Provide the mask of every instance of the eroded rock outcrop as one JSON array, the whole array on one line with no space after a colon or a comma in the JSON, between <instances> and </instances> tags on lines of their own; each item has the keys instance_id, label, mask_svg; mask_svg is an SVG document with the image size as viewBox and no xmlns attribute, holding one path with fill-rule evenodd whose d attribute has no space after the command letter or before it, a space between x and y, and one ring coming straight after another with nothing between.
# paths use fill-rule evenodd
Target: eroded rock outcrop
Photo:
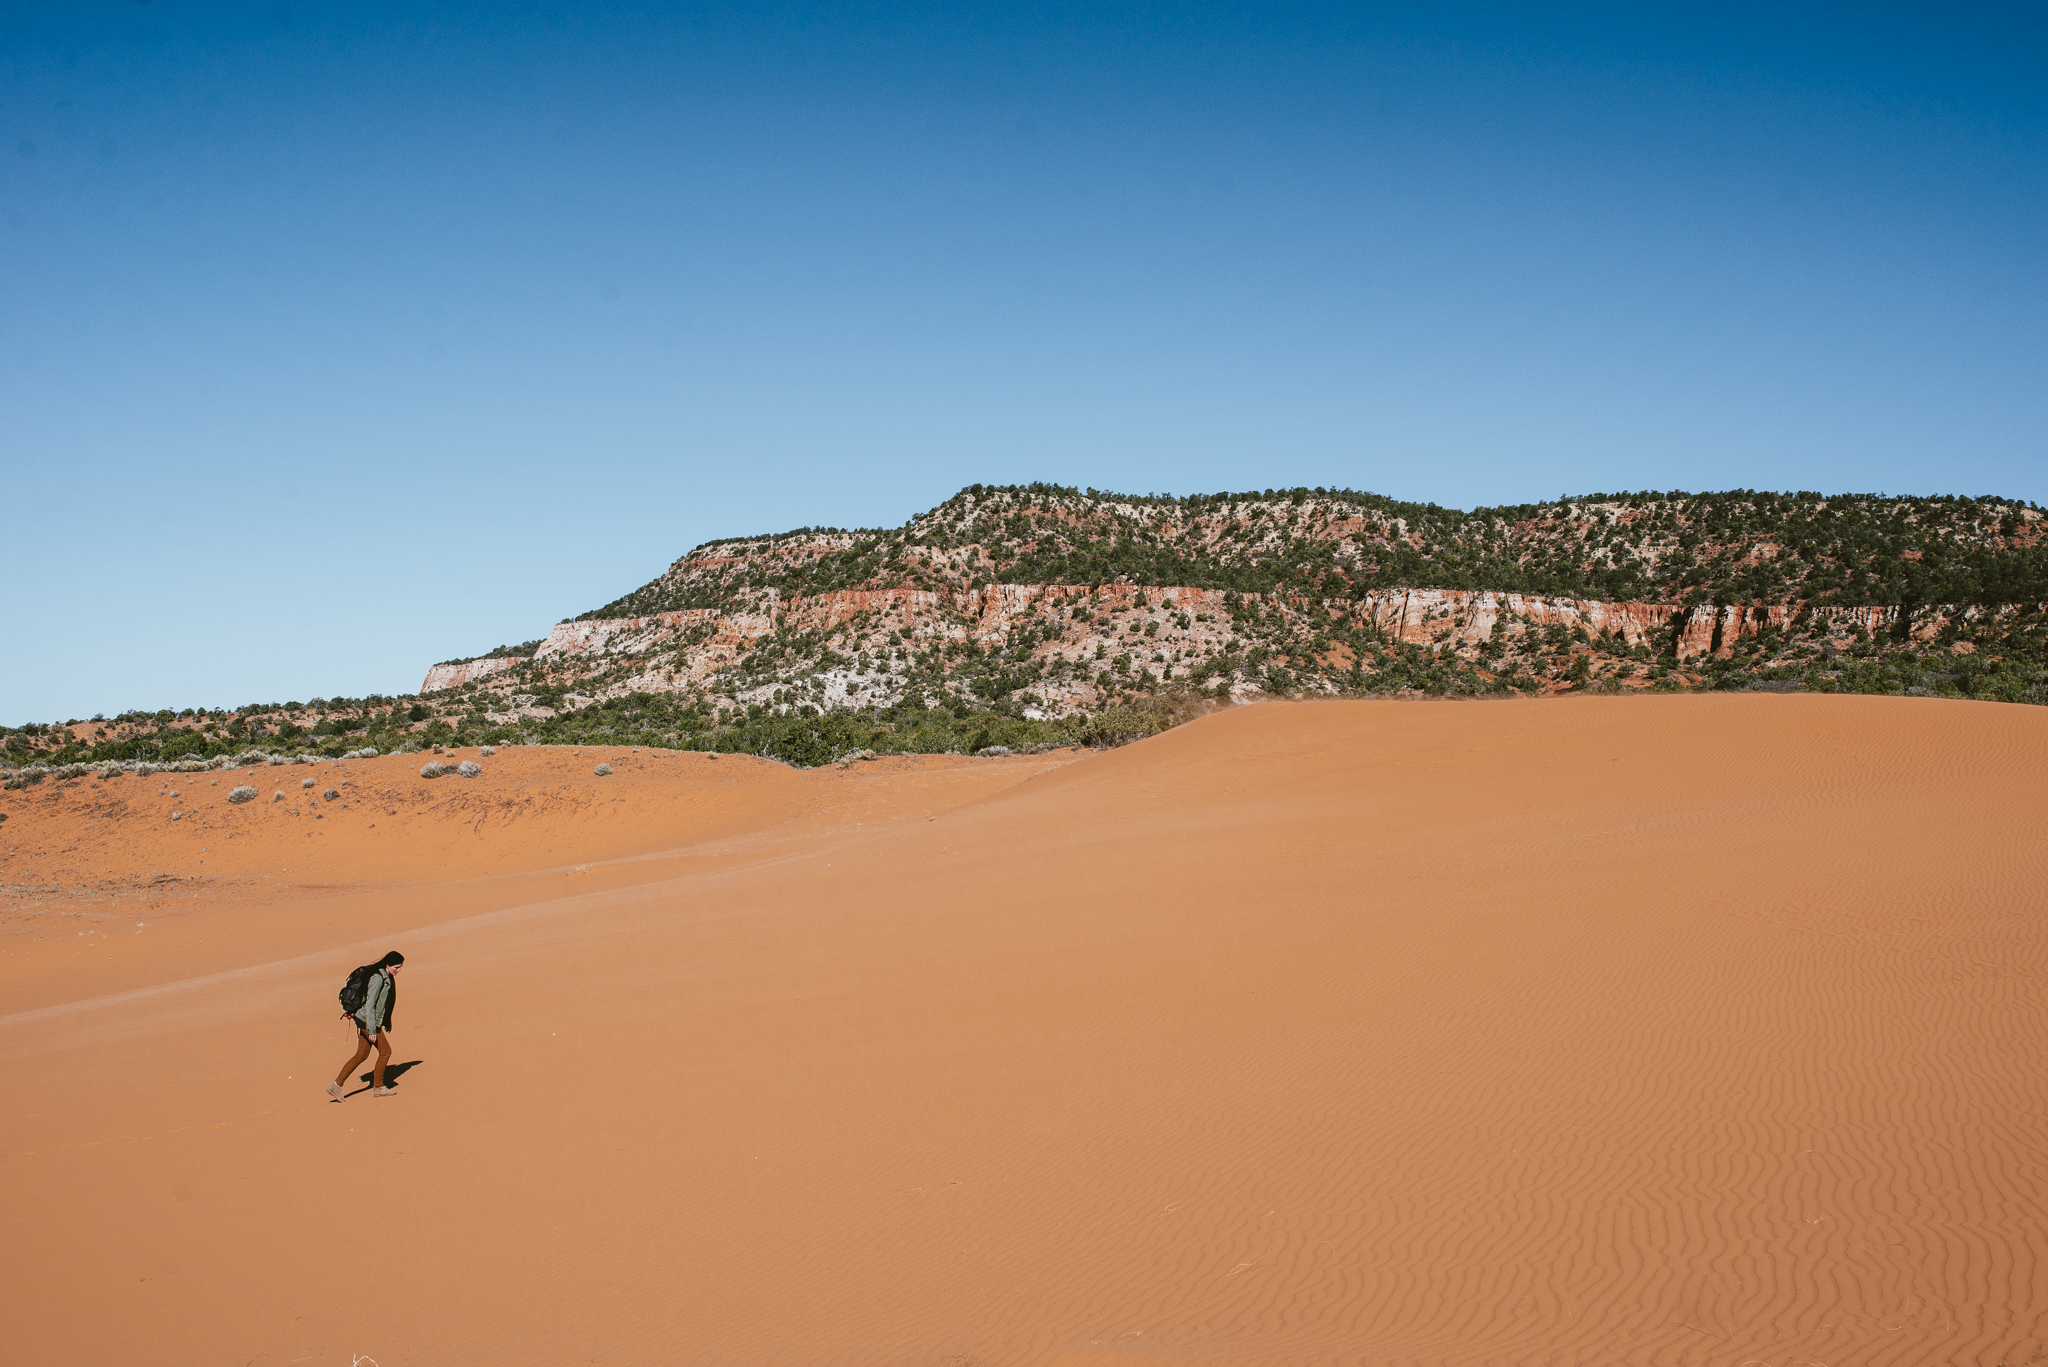
<instances>
[{"instance_id":1,"label":"eroded rock outcrop","mask_svg":"<svg viewBox=\"0 0 2048 1367\"><path fill-rule=\"evenodd\" d=\"M436 665L429 669L419 691L426 693L455 688L480 681L494 674L520 667L528 663L531 657L523 656L496 656L461 662Z\"/></svg>"}]
</instances>

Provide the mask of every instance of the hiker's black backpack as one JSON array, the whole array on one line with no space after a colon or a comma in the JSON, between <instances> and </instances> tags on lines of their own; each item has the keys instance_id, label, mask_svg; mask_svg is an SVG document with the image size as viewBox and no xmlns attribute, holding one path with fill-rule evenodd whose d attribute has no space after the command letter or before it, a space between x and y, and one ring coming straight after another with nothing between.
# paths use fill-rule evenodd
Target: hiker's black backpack
<instances>
[{"instance_id":1,"label":"hiker's black backpack","mask_svg":"<svg viewBox=\"0 0 2048 1367\"><path fill-rule=\"evenodd\" d=\"M339 994L339 1000L344 1018L353 1017L363 1006L367 997L369 980L380 968L381 964L373 963L358 967L351 972Z\"/></svg>"}]
</instances>

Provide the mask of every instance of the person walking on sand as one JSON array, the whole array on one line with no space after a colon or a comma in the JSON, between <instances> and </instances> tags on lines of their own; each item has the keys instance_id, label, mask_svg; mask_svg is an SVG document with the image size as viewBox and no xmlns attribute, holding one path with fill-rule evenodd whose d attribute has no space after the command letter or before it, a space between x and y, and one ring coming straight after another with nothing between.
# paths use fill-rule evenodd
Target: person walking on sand
<instances>
[{"instance_id":1,"label":"person walking on sand","mask_svg":"<svg viewBox=\"0 0 2048 1367\"><path fill-rule=\"evenodd\" d=\"M363 1003L354 1016L359 1038L356 1050L326 1091L337 1101L344 1099L344 1087L353 1072L368 1056L374 1044L378 1056L373 1068L373 1097L393 1096L396 1089L385 1085L385 1069L392 1054L388 1034L395 1008L396 987L394 978L403 966L404 956L393 950L382 958L369 978Z\"/></svg>"}]
</instances>

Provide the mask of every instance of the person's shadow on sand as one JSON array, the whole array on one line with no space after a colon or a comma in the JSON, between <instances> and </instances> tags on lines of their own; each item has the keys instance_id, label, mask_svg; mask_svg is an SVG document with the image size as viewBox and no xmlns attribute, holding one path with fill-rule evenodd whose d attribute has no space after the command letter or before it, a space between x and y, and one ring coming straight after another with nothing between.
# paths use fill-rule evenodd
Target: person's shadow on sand
<instances>
[{"instance_id":1,"label":"person's shadow on sand","mask_svg":"<svg viewBox=\"0 0 2048 1367\"><path fill-rule=\"evenodd\" d=\"M415 1060L387 1065L384 1071L386 1086L395 1088L403 1074L420 1065L424 1060ZM344 1098L369 1090L374 1083L374 1071L366 1071L359 1076L364 1086L346 1093Z\"/></svg>"}]
</instances>

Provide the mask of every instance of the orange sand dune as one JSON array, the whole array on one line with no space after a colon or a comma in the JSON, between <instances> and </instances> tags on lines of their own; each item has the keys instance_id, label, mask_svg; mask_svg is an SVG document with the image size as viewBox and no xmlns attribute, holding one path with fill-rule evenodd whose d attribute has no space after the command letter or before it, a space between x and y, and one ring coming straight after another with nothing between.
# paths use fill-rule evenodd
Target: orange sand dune
<instances>
[{"instance_id":1,"label":"orange sand dune","mask_svg":"<svg viewBox=\"0 0 2048 1367\"><path fill-rule=\"evenodd\" d=\"M1753 696L1260 706L1222 714L1114 753L993 762L901 760L807 773L646 753L630 776L585 778L598 753L509 753L483 779L419 784L378 830L265 814L204 869L144 799L94 814L89 789L6 795L5 880L14 889L0 989L8 1361L97 1363L977 1363L2000 1364L2048 1356L2048 1230L2041 1072L2048 711L1938 701ZM395 1033L400 1094L330 1105L319 1092L350 1043L331 1002L345 969L393 945L409 954ZM89 853L121 888L59 898L36 879ZM161 871L209 877L171 904L136 886ZM146 895L162 921L128 924Z\"/></svg>"},{"instance_id":2,"label":"orange sand dune","mask_svg":"<svg viewBox=\"0 0 2048 1367\"><path fill-rule=\"evenodd\" d=\"M946 757L889 758L806 774L762 759L655 750L519 747L485 757L472 750L444 757L479 761L485 772L475 779L421 777L424 755L195 774L47 782L8 796L11 822L0 829L0 925L20 933L0 939L0 962L10 969L4 1009L16 1009L257 963L373 933L395 933L522 901L560 897L559 877L576 877L579 894L673 877L677 862L743 862L783 852L788 845L923 817L1072 761L1074 752L993 762ZM226 798L238 786L257 787L258 799L235 805ZM75 970L80 956L104 970L81 980Z\"/></svg>"}]
</instances>

